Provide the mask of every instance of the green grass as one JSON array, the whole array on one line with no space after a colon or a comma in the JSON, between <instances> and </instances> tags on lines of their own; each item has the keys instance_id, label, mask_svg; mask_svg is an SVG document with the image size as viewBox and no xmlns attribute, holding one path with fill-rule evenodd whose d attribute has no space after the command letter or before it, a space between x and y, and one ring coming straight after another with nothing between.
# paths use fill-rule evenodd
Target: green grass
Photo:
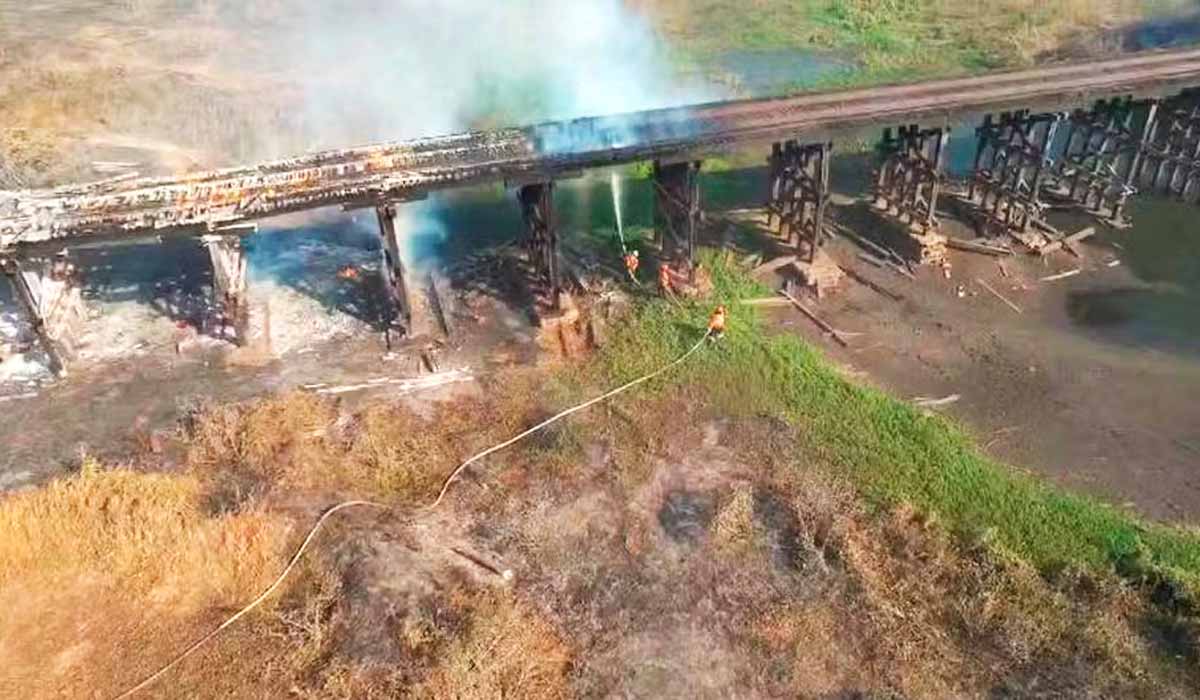
<instances>
[{"instance_id":1,"label":"green grass","mask_svg":"<svg viewBox=\"0 0 1200 700\"><path fill-rule=\"evenodd\" d=\"M757 0L751 3L732 0L700 0L686 3L675 0L651 0L649 13L661 33L674 48L681 67L692 70L710 69L721 55L733 51L810 51L852 58L858 67L811 81L786 83L773 88L771 92L788 92L803 89L841 87L897 82L1030 65L1068 40L1097 35L1107 27L1119 26L1164 13L1186 11L1190 7L1185 0L1065 0L1038 3L1033 0L994 0L988 3L964 3L951 0Z\"/></svg>"},{"instance_id":2,"label":"green grass","mask_svg":"<svg viewBox=\"0 0 1200 700\"><path fill-rule=\"evenodd\" d=\"M905 502L936 515L938 521L968 542L983 543L1026 560L1048 574L1069 567L1118 571L1127 576L1179 582L1200 593L1200 532L1150 523L1090 498L1069 493L985 457L963 431L943 417L926 415L882 392L848 383L814 350L794 336L768 336L752 308L735 305L737 299L761 295L764 291L712 254L705 261L713 273L717 299L732 306L731 328L722 341L711 346L663 382L699 383L707 387L710 400L725 412L781 416L797 429L803 447L795 457L797 469L813 465L847 476L870 502L885 507ZM593 380L614 382L653 370L689 348L703 331L710 302L679 307L653 300L639 307L635 320L604 347Z\"/></svg>"}]
</instances>

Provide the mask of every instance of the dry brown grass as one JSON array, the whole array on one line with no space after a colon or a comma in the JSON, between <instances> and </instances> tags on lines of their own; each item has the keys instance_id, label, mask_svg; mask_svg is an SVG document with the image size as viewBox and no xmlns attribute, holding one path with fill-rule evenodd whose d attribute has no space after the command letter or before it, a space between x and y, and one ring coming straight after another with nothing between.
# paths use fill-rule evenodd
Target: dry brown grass
<instances>
[{"instance_id":1,"label":"dry brown grass","mask_svg":"<svg viewBox=\"0 0 1200 700\"><path fill-rule=\"evenodd\" d=\"M0 694L7 697L78 696L97 690L111 695L158 658L143 651L161 644L164 651L185 643L204 623L205 611L240 605L258 593L276 575L286 551L289 521L248 504L238 512L212 516L206 509L202 482L189 476L138 473L122 469L105 470L88 460L78 475L0 500L0 643ZM122 650L140 649L133 659L123 658Z\"/></svg>"},{"instance_id":2,"label":"dry brown grass","mask_svg":"<svg viewBox=\"0 0 1200 700\"><path fill-rule=\"evenodd\" d=\"M408 542L404 520L335 523L281 596L179 669L157 694L265 696L284 688L295 697L567 697L596 686L615 692L651 649L662 649L665 680L721 659L748 675L718 674L721 683L790 696L835 695L849 688L914 697L957 697L1006 690L1122 697L1185 697L1195 675L1164 656L1148 626L1156 613L1143 593L1108 578L1066 573L1053 582L992 547L963 548L930 516L907 508L873 514L846 484L795 464L797 445L777 422L756 418L710 420L677 395L619 403L574 421L569 434L515 449L486 468L487 485L453 514L465 533L484 522L519 575L514 588L496 589L440 569L429 589L404 588L387 567L363 567L364 558L387 556L371 542ZM285 520L269 509L278 500L336 500L338 491L422 503L459 459L541 417L530 399L537 385L513 381L482 398L414 409L380 402L348 415L334 402L303 393L207 410L193 418L187 474L170 476L101 469L90 461L79 476L0 501L0 607L37 613L0 612L0 667L26 669L0 678L0 695L31 696L117 690L151 669L255 594L277 570L289 539ZM629 509L648 482L617 473L619 450L605 450L606 460L579 461L575 444L640 445L651 480L674 468L682 487L713 496L712 538L671 540L655 509ZM712 617L727 621L712 628L678 621ZM719 467L728 479L706 472L706 458ZM705 445L711 425L719 425L720 437ZM648 617L665 621L661 630L643 624ZM386 559L410 571L409 560ZM231 484L246 490L228 499ZM545 466L560 458L561 473Z\"/></svg>"},{"instance_id":3,"label":"dry brown grass","mask_svg":"<svg viewBox=\"0 0 1200 700\"><path fill-rule=\"evenodd\" d=\"M502 414L492 403L468 399L434 405L426 418L403 404L375 404L354 415L342 415L334 401L301 392L257 402L210 407L192 419L187 460L191 472L217 482L236 480L235 486L245 492L265 492L281 484L294 491L336 492L382 498L405 505L432 500L445 476L462 460L512 429L521 414Z\"/></svg>"},{"instance_id":4,"label":"dry brown grass","mask_svg":"<svg viewBox=\"0 0 1200 700\"><path fill-rule=\"evenodd\" d=\"M732 552L744 551L754 545L761 535L754 519L754 496L752 488L744 484L736 487L718 510L712 522L711 527L715 540L720 547Z\"/></svg>"},{"instance_id":5,"label":"dry brown grass","mask_svg":"<svg viewBox=\"0 0 1200 700\"><path fill-rule=\"evenodd\" d=\"M476 595L468 602L470 617L465 632L451 641L438 655L429 677L416 694L421 697L472 700L491 698L564 698L572 696L568 681L571 653L566 643L554 628L527 605L505 592L485 592Z\"/></svg>"},{"instance_id":6,"label":"dry brown grass","mask_svg":"<svg viewBox=\"0 0 1200 700\"><path fill-rule=\"evenodd\" d=\"M103 469L88 459L79 475L51 483L41 489L12 496L0 502L0 586L13 581L45 580L60 575L78 575L86 572L120 579L126 592L135 595L187 581L188 596L198 603L231 600L257 588L278 565L287 527L277 519L255 508L211 518L205 511L202 484L191 477Z\"/></svg>"}]
</instances>

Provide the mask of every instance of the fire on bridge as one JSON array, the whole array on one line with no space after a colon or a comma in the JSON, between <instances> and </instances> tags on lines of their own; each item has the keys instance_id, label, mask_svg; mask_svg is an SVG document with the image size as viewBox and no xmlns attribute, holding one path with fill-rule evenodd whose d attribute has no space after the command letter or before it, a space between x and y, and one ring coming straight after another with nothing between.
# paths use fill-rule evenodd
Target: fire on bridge
<instances>
[{"instance_id":1,"label":"fire on bridge","mask_svg":"<svg viewBox=\"0 0 1200 700\"><path fill-rule=\"evenodd\" d=\"M214 304L240 340L244 335L246 270L239 239L259 218L319 207L374 208L378 215L385 281L394 311L389 318L403 332L412 323L400 243L394 222L398 206L436 190L497 181L516 187L526 229L525 244L553 305L561 290L553 181L586 169L653 160L657 240L666 258L691 269L700 209L698 180L704 156L736 148L770 144L768 210L771 224L795 246L800 277L813 285L822 284L831 265L822 256L832 137L884 128L873 192L876 209L908 227L906 254L921 262L937 262L944 254L945 240L936 232L950 122L982 114L972 178L962 196L984 237L1011 236L1032 250L1058 243L1065 237L1045 220L1047 202L1084 207L1115 227L1126 225L1124 209L1128 196L1147 188L1195 201L1200 192L1200 50L1149 53L1111 60L957 79L782 98L719 103L370 146L174 178L118 179L45 191L0 193L0 260L53 363L61 367L68 353L72 314L58 313L77 292L69 263L57 252L74 243L170 233L202 235L214 265Z\"/></svg>"}]
</instances>

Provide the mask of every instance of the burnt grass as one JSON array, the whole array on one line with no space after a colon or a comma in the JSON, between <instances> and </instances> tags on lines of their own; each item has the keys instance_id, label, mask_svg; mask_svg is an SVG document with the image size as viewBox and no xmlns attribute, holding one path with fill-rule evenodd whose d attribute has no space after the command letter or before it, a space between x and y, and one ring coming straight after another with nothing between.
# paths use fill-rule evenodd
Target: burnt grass
<instances>
[{"instance_id":1,"label":"burnt grass","mask_svg":"<svg viewBox=\"0 0 1200 700\"><path fill-rule=\"evenodd\" d=\"M187 478L197 479L201 506L172 525L175 529L253 514L287 525L295 543L323 508L344 498L365 497L385 501L392 509L351 512L331 523L282 595L179 668L157 693L264 698L284 688L299 697L902 697L1023 696L1187 697L1196 682L1197 618L1115 572L1068 567L1050 575L985 540L959 539L930 509L866 501L851 480L825 469L802 429L769 413L714 399L691 382L627 395L563 423L548 439L519 444L487 461L454 488L445 509L425 511L447 470L466 456L539 420L572 394L571 380L547 392L544 370L531 370L485 383L483 398L460 398L425 412L385 401L356 408L302 394L201 411L177 438L185 445ZM58 690L120 689L261 590L261 577L217 605L172 620L142 613L131 637L141 645L130 666L109 664L112 640L83 632L90 647ZM110 511L111 549L154 542L152 524L125 521L121 511ZM123 581L90 594L96 612L111 608ZM39 610L42 644L61 609ZM39 695L48 685L13 685L14 692ZM59 582L66 589L85 585L77 574ZM79 632L64 633L58 645L76 644ZM289 551L277 548L274 559L280 568ZM183 477L125 474L130 479ZM178 629L162 642L162 625Z\"/></svg>"},{"instance_id":2,"label":"burnt grass","mask_svg":"<svg viewBox=\"0 0 1200 700\"><path fill-rule=\"evenodd\" d=\"M298 697L940 697L993 696L1189 697L1199 682L1194 533L1148 523L1028 479L982 457L954 427L874 392L852 387L798 339L765 337L748 308L738 307L728 334L671 375L577 415L472 467L438 510L427 509L456 463L601 390L655 368L691 346L705 316L704 305L668 306L647 300L592 358L558 367L510 370L481 380L479 394L423 404L383 398L354 407L304 393L204 407L189 415L169 449L177 463L170 471L153 453L132 458L137 470L92 462L76 476L0 501L0 602L31 611L36 626L8 622L12 643L0 649L0 667L24 669L1 689L15 696L117 694L263 590L323 509L347 499L371 499L389 506L339 514L278 596L172 672L158 695L266 697L287 689ZM732 301L758 292L724 257L705 258L720 297Z\"/></svg>"}]
</instances>

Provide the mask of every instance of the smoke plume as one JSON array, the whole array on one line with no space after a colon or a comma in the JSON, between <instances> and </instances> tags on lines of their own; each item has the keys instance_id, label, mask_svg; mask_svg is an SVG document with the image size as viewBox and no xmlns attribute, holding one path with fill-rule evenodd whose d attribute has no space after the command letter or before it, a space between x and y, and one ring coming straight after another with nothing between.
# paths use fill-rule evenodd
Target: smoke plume
<instances>
[{"instance_id":1,"label":"smoke plume","mask_svg":"<svg viewBox=\"0 0 1200 700\"><path fill-rule=\"evenodd\" d=\"M616 113L681 104L706 96L703 90L677 84L666 53L645 21L617 0L450 0L376 0L344 3L303 3L273 30L271 68L287 75L303 91L301 121L313 136L313 147L339 147L373 141L420 137L483 128Z\"/></svg>"},{"instance_id":2,"label":"smoke plume","mask_svg":"<svg viewBox=\"0 0 1200 700\"><path fill-rule=\"evenodd\" d=\"M300 88L299 112L288 121L302 126L309 149L344 147L377 141L403 139L677 105L711 97L703 88L678 84L664 49L644 20L617 0L370 0L344 3L304 2L272 27L266 71ZM410 264L429 260L442 234L435 198L402 207L405 217L396 223L408 235ZM582 147L591 134L558 132L538 145L554 150ZM606 122L607 135L621 131Z\"/></svg>"}]
</instances>

